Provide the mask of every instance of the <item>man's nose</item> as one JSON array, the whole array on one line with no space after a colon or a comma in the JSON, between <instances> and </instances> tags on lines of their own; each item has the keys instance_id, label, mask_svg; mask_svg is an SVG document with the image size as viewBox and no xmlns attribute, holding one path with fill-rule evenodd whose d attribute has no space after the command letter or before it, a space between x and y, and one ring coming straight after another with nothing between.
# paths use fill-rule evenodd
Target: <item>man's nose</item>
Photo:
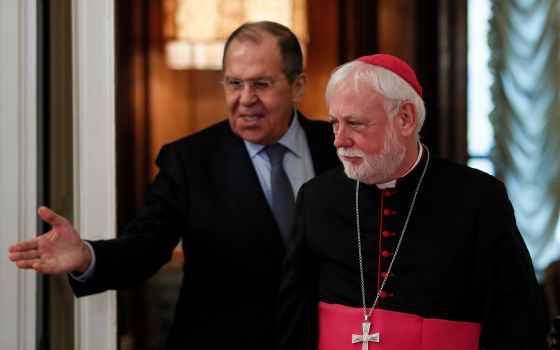
<instances>
[{"instance_id":1,"label":"man's nose","mask_svg":"<svg viewBox=\"0 0 560 350\"><path fill-rule=\"evenodd\" d=\"M343 125L339 126L335 133L334 144L335 148L348 147L352 147L353 143L351 137L349 136L347 128L346 129Z\"/></svg>"},{"instance_id":2,"label":"man's nose","mask_svg":"<svg viewBox=\"0 0 560 350\"><path fill-rule=\"evenodd\" d=\"M249 105L252 104L257 101L258 97L254 90L250 85L251 84L245 84L241 90L240 93L240 103L245 105Z\"/></svg>"}]
</instances>

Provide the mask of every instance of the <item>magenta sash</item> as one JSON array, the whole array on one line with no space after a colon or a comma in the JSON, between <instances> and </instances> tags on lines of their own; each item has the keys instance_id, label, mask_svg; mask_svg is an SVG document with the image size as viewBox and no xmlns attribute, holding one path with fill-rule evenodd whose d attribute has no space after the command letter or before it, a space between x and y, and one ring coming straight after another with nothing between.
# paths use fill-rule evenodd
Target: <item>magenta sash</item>
<instances>
[{"instance_id":1,"label":"magenta sash","mask_svg":"<svg viewBox=\"0 0 560 350\"><path fill-rule=\"evenodd\" d=\"M368 350L478 350L481 324L472 322L463 322L423 318L412 314L376 309L371 317L371 329L369 334L379 333L379 343L368 342ZM351 344L352 334L362 335L363 310L359 308L348 307L342 305L319 302L319 343L318 350L362 350L362 343Z\"/></svg>"}]
</instances>

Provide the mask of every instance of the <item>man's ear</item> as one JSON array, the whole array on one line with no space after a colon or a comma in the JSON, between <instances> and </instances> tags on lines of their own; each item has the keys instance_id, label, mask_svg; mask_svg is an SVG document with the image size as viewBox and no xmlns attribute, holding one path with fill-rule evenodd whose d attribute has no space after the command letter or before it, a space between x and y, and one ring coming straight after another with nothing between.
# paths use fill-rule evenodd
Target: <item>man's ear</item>
<instances>
[{"instance_id":1,"label":"man's ear","mask_svg":"<svg viewBox=\"0 0 560 350\"><path fill-rule=\"evenodd\" d=\"M306 81L307 83L307 77L305 73L300 73L296 78L293 84L294 88L293 89L293 95L292 99L295 103L296 102L302 99L305 91Z\"/></svg>"},{"instance_id":2,"label":"man's ear","mask_svg":"<svg viewBox=\"0 0 560 350\"><path fill-rule=\"evenodd\" d=\"M401 105L400 109L397 116L398 127L402 136L409 136L413 135L416 131L417 117L417 112L415 107L413 103L408 101Z\"/></svg>"}]
</instances>

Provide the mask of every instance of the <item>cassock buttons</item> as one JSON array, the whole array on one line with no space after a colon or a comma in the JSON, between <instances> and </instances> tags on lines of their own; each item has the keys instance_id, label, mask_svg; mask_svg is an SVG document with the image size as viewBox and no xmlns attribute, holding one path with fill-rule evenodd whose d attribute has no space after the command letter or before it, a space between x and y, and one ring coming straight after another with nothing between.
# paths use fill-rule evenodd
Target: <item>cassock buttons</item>
<instances>
[{"instance_id":1,"label":"cassock buttons","mask_svg":"<svg viewBox=\"0 0 560 350\"><path fill-rule=\"evenodd\" d=\"M393 232L389 232L391 231L384 230L382 234L383 236L384 237L386 238L397 235Z\"/></svg>"},{"instance_id":2,"label":"cassock buttons","mask_svg":"<svg viewBox=\"0 0 560 350\"><path fill-rule=\"evenodd\" d=\"M383 291L380 293L380 297L384 299L388 297L394 297L394 293L390 293L385 291Z\"/></svg>"},{"instance_id":3,"label":"cassock buttons","mask_svg":"<svg viewBox=\"0 0 560 350\"><path fill-rule=\"evenodd\" d=\"M383 194L386 197L390 197L395 193L389 190L385 190Z\"/></svg>"},{"instance_id":4,"label":"cassock buttons","mask_svg":"<svg viewBox=\"0 0 560 350\"><path fill-rule=\"evenodd\" d=\"M382 272L381 274L382 278L385 278L387 274L387 272ZM393 277L394 275L394 274L392 271L389 276L389 277Z\"/></svg>"},{"instance_id":5,"label":"cassock buttons","mask_svg":"<svg viewBox=\"0 0 560 350\"><path fill-rule=\"evenodd\" d=\"M389 257L393 255L393 253L387 250L383 250L385 251L382 251L382 256L385 257Z\"/></svg>"},{"instance_id":6,"label":"cassock buttons","mask_svg":"<svg viewBox=\"0 0 560 350\"><path fill-rule=\"evenodd\" d=\"M383 213L386 216L395 215L396 213L397 212L389 209L385 209L384 208Z\"/></svg>"}]
</instances>

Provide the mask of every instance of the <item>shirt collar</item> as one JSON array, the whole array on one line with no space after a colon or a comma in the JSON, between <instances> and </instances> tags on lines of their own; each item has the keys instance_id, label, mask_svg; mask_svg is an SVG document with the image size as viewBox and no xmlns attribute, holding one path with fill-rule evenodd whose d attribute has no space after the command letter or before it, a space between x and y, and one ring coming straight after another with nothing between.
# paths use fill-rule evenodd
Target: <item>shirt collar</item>
<instances>
[{"instance_id":1,"label":"shirt collar","mask_svg":"<svg viewBox=\"0 0 560 350\"><path fill-rule=\"evenodd\" d=\"M291 124L286 132L277 142L283 145L297 157L302 157L302 151L305 146L305 138L302 137L304 131L298 119L297 110L294 109L294 111ZM244 140L245 145L251 158L254 158L266 145L259 144Z\"/></svg>"}]
</instances>

